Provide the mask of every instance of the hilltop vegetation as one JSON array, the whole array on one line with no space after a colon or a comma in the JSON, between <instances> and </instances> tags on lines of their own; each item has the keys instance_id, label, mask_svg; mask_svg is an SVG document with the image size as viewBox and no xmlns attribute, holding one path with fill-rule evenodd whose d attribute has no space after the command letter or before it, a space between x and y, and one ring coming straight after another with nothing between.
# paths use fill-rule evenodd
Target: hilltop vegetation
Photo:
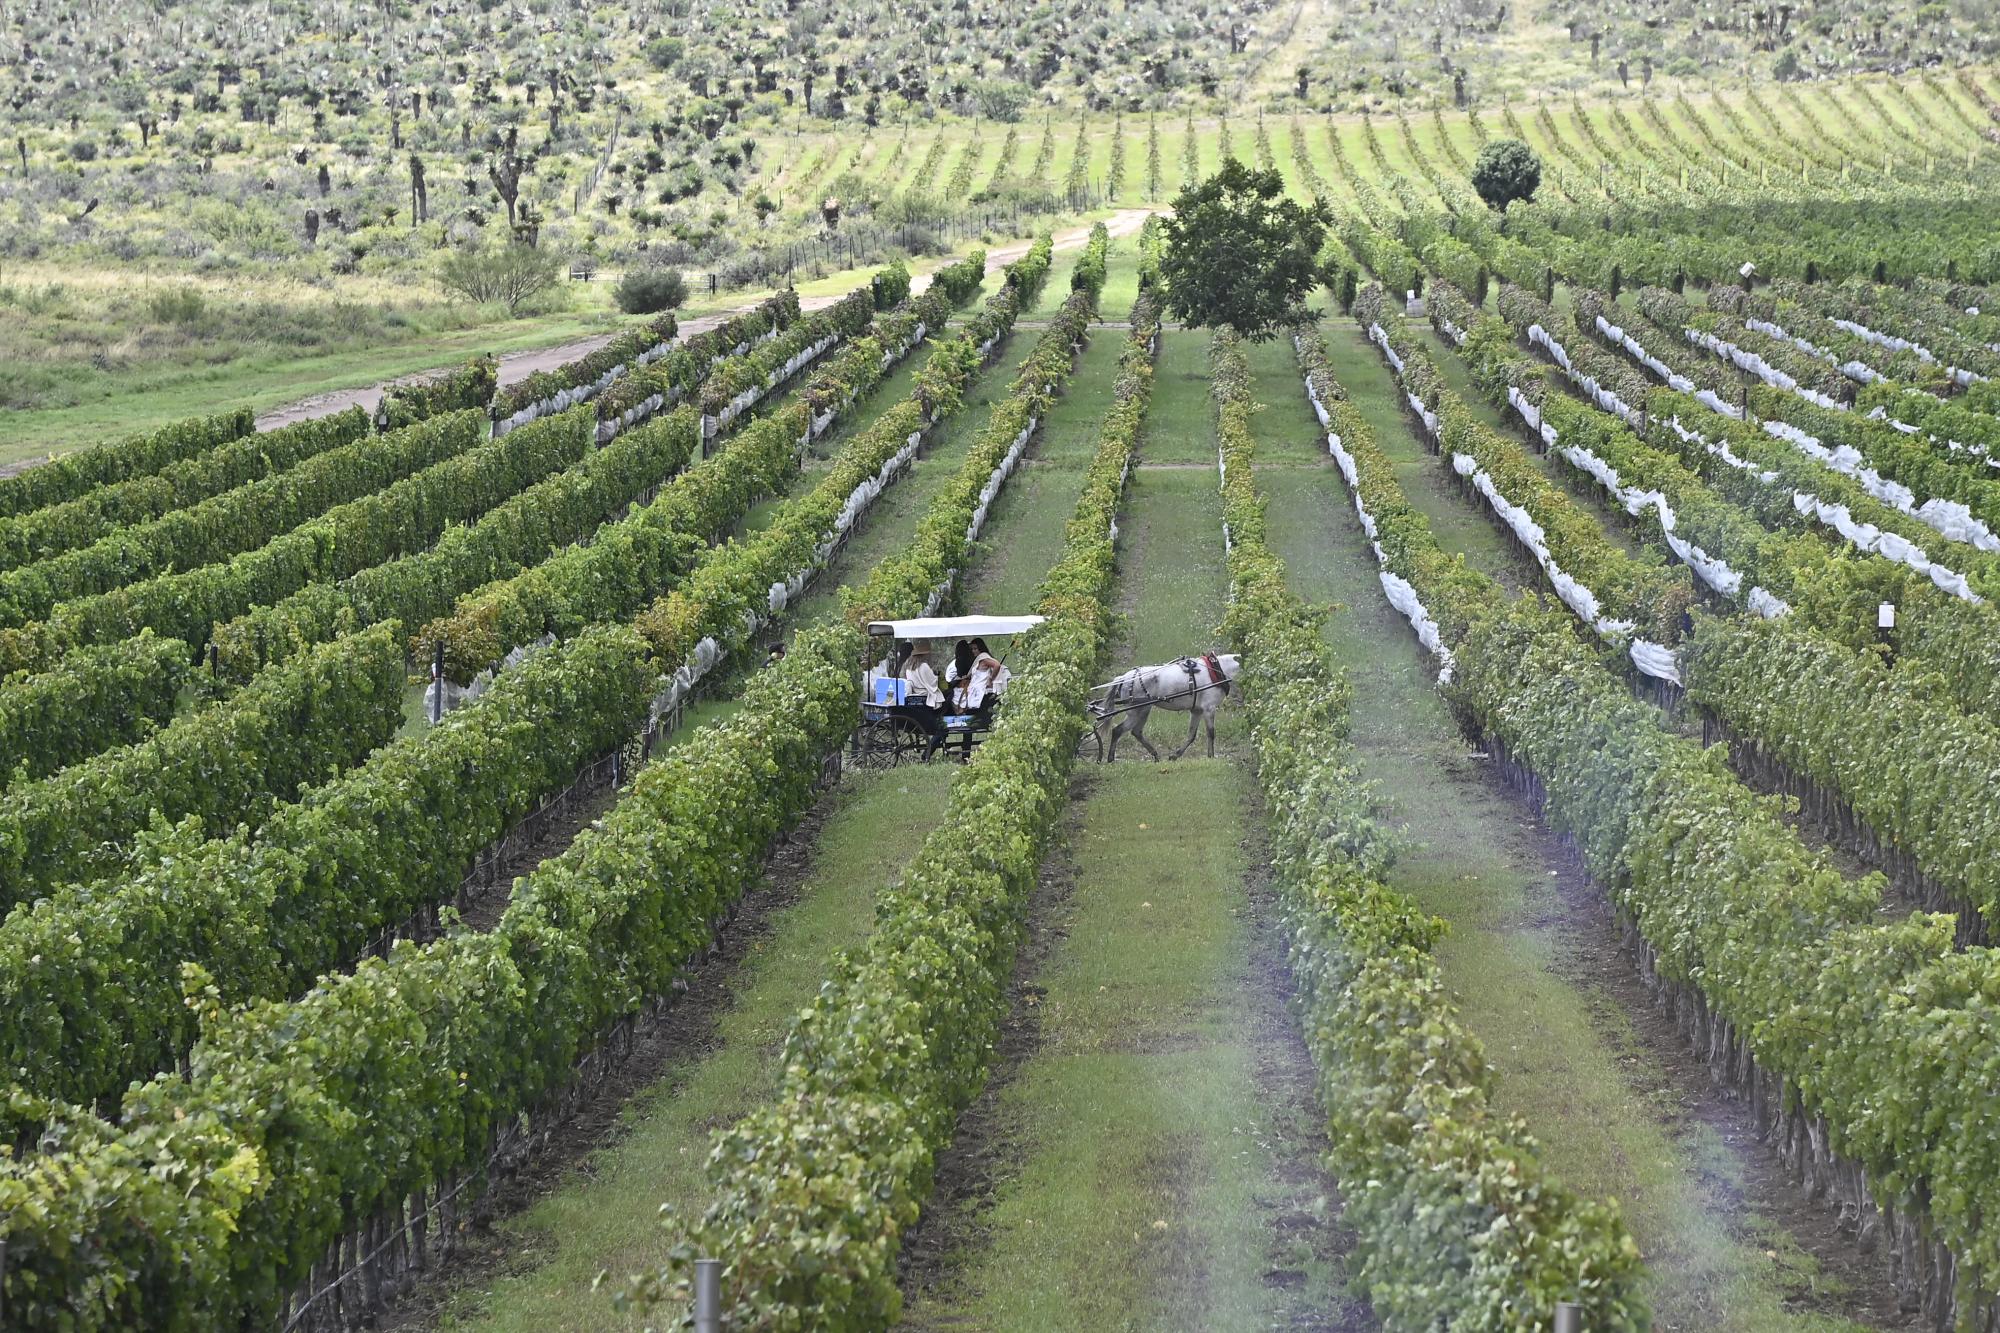
<instances>
[{"instance_id":1,"label":"hilltop vegetation","mask_svg":"<svg viewBox=\"0 0 2000 1333\"><path fill-rule=\"evenodd\" d=\"M138 8L33 0L14 6L0 41L0 254L5 260L280 279L324 287L427 270L441 247L520 238L591 266L673 265L715 274L724 287L764 284L808 259L838 266L942 246L941 224L955 213L1075 210L1113 197L1162 201L1178 174L1129 132L1107 157L1077 151L1117 125L1361 110L1497 104L1552 92L1687 91L1705 82L1959 63L1994 49L1968 15L1968 4L1561 4L1533 15L1500 0L1377 0L1366 7L1149 0L1111 11L1083 1L968 7L962 3L791 5L685 0L642 6L441 0L425 5L293 0L247 7L206 0ZM155 327L196 322L199 309L169 301L146 316Z\"/></svg>"},{"instance_id":2,"label":"hilltop vegetation","mask_svg":"<svg viewBox=\"0 0 2000 1333\"><path fill-rule=\"evenodd\" d=\"M519 243L548 249L580 274L673 268L693 274L696 293L759 290L901 256L927 257L1117 204L1158 203L1224 154L1277 167L1264 126L1269 118L1467 108L1490 118L1512 102L1553 93L1700 97L1713 79L1773 79L1979 60L1994 49L1968 1L1771 5L1561 1L1544 10L1498 0L1374 0L1364 8L1315 0L1143 0L1110 10L1083 0L968 6L962 0L830 5L704 0L614 6L581 0L391 2L170 0L145 8L30 0L9 6L0 44L0 409L64 409L295 354L340 354L347 376L372 374L354 354L508 322L517 310L459 304L436 279L446 250ZM547 315L545 342L613 317L610 296L564 284L525 306ZM77 442L53 417L57 443Z\"/></svg>"}]
</instances>

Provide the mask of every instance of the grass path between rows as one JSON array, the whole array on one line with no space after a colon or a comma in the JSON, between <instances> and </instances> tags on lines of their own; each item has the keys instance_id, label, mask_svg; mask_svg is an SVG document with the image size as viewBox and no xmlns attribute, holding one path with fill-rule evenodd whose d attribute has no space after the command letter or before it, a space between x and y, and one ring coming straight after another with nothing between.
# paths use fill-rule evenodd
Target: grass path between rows
<instances>
[{"instance_id":1,"label":"grass path between rows","mask_svg":"<svg viewBox=\"0 0 2000 1333\"><path fill-rule=\"evenodd\" d=\"M711 1198L705 1168L713 1134L756 1109L777 1087L779 1052L794 1015L819 989L835 951L860 949L872 929L874 889L900 873L944 811L949 771L936 766L845 778L826 800L816 837L793 858L781 853L765 888L779 895L730 985L730 998L703 1046L672 1063L659 1080L625 1107L610 1142L577 1165L556 1189L523 1214L502 1224L512 1267L480 1290L462 1292L434 1326L446 1329L520 1330L524 1333L633 1333L654 1321L615 1312L610 1297L618 1282L592 1290L600 1271L618 1278L658 1267L677 1236L660 1218L663 1204L685 1217L699 1217Z\"/></svg>"},{"instance_id":2,"label":"grass path between rows","mask_svg":"<svg viewBox=\"0 0 2000 1333\"><path fill-rule=\"evenodd\" d=\"M1644 1003L1632 1006L1631 969L1590 888L1522 799L1506 790L1461 739L1410 631L1381 595L1375 563L1343 482L1329 460L1305 466L1259 464L1273 546L1286 562L1292 586L1310 601L1341 603L1326 632L1354 687L1354 736L1362 767L1406 840L1389 882L1451 923L1438 954L1463 1015L1499 1074L1499 1105L1526 1118L1560 1180L1587 1195L1617 1199L1651 1267L1656 1326L1662 1329L1819 1330L1856 1327L1841 1320L1788 1313L1791 1303L1814 1300L1837 1282L1740 1198L1760 1150L1703 1113L1706 1072L1691 1058L1664 1072L1657 1059L1679 1051L1679 1040ZM1327 330L1334 371L1369 418L1411 501L1430 515L1441 542L1490 572L1518 560L1423 447L1402 414L1375 349L1331 318ZM1260 460L1275 457L1280 442L1319 436L1294 363L1287 355L1253 361L1256 394L1268 407L1255 418Z\"/></svg>"},{"instance_id":3,"label":"grass path between rows","mask_svg":"<svg viewBox=\"0 0 2000 1333\"><path fill-rule=\"evenodd\" d=\"M625 1107L615 1132L535 1205L501 1224L511 1254L508 1268L479 1287L456 1293L432 1326L451 1330L638 1330L647 1321L620 1317L590 1284L600 1271L620 1277L657 1266L678 1236L659 1219L663 1202L683 1217L699 1216L711 1198L705 1167L712 1134L750 1112L775 1093L782 1043L793 1016L818 991L835 951L859 949L872 929L874 890L901 872L943 813L951 767L940 764L845 777L817 812L824 822L777 860L763 890L779 895L737 976L727 979L728 1001L704 1046L671 1063L654 1083ZM966 404L935 436L910 473L883 494L847 545L785 622L790 629L838 611L838 589L905 543L931 498L957 472L995 402L1004 396L1036 336L1025 330L999 349L999 357L968 389ZM1091 408L1088 394L1061 401L1045 426L1049 438L1070 440L1084 431L1072 419ZM987 528L993 550L1005 550L1028 515L996 508ZM673 739L683 738L735 706L729 697L702 703ZM848 430L862 430L877 412L901 399L893 381ZM822 460L787 492L801 495L825 472ZM814 447L821 459L837 450L845 432L835 432ZM896 373L912 376L921 352Z\"/></svg>"},{"instance_id":4,"label":"grass path between rows","mask_svg":"<svg viewBox=\"0 0 2000 1333\"><path fill-rule=\"evenodd\" d=\"M1040 905L1030 969L1004 1047L1026 1048L971 1111L941 1174L960 1186L921 1239L938 1257L907 1283L909 1327L1016 1330L1343 1328L1335 1195L1317 1160L1323 1132L1312 1106L1309 1062L1287 1006L1281 944L1261 903L1259 813L1239 714L1225 712L1217 761L1129 762L1079 772L1062 878L1073 886ZM1158 661L1212 645L1226 595L1216 478L1203 334L1167 333L1151 407L1151 427L1121 523L1122 598L1130 630L1117 664ZM1010 576L983 588L1000 610ZM1009 564L1046 560L1046 553L1021 546ZM1185 736L1163 717L1159 738Z\"/></svg>"}]
</instances>

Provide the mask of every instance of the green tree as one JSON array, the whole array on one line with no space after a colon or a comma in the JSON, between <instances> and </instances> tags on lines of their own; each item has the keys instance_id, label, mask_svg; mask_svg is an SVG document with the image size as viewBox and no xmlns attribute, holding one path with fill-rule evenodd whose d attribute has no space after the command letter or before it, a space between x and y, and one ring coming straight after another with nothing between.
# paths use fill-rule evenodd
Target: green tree
<instances>
[{"instance_id":1,"label":"green tree","mask_svg":"<svg viewBox=\"0 0 2000 1333\"><path fill-rule=\"evenodd\" d=\"M503 304L512 318L524 303L558 284L561 270L560 260L552 253L521 244L502 244L485 249L467 248L454 251L441 264L438 275L441 285L449 292L475 302Z\"/></svg>"},{"instance_id":2,"label":"green tree","mask_svg":"<svg viewBox=\"0 0 2000 1333\"><path fill-rule=\"evenodd\" d=\"M1480 150L1472 168L1471 182L1478 195L1493 209L1503 209L1512 201L1530 199L1541 181L1541 161L1533 150L1517 139L1503 138L1489 141Z\"/></svg>"},{"instance_id":3,"label":"green tree","mask_svg":"<svg viewBox=\"0 0 2000 1333\"><path fill-rule=\"evenodd\" d=\"M1160 270L1166 286L1165 309L1190 327L1232 327L1247 340L1265 341L1286 327L1311 317L1304 298L1318 285L1317 255L1331 216L1322 200L1305 206L1286 197L1281 176L1274 170L1253 170L1230 157L1215 175L1182 191L1163 227L1166 244Z\"/></svg>"}]
</instances>

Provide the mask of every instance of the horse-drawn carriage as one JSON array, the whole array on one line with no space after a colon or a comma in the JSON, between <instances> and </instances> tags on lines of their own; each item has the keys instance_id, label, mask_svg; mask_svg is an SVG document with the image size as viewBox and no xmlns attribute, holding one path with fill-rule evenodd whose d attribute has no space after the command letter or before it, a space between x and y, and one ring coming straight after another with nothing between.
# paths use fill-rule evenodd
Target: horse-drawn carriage
<instances>
[{"instance_id":1,"label":"horse-drawn carriage","mask_svg":"<svg viewBox=\"0 0 2000 1333\"><path fill-rule=\"evenodd\" d=\"M898 642L966 641L1001 638L1021 633L1043 622L1041 615L928 617L870 623L866 657L861 670L862 719L848 747L848 765L865 769L883 769L926 760L934 749L966 757L992 727L992 707L978 709L950 707L941 715L926 712L911 692L911 681L883 667L893 661ZM934 747L933 729L942 726L943 740ZM951 699L957 703L959 691L951 690Z\"/></svg>"},{"instance_id":2,"label":"horse-drawn carriage","mask_svg":"<svg viewBox=\"0 0 2000 1333\"><path fill-rule=\"evenodd\" d=\"M1039 615L930 617L870 623L867 656L861 669L862 719L848 746L847 766L877 770L926 761L939 751L966 757L993 725L993 699L983 707L963 707L964 698L948 672L942 681L951 705L942 714L924 705L920 689L929 681L921 671L904 672L895 655L897 643L926 644L933 641L980 641L1019 634L1043 622ZM1090 728L1080 737L1079 758L1107 760L1114 758L1118 740L1128 734L1156 760L1162 757L1143 733L1148 717L1156 709L1190 714L1189 736L1171 757L1180 758L1206 727L1209 757L1215 755L1215 714L1229 696L1240 666L1237 655L1210 652L1177 659L1172 663L1134 668L1094 688L1087 706ZM987 692L997 699L999 688Z\"/></svg>"}]
</instances>

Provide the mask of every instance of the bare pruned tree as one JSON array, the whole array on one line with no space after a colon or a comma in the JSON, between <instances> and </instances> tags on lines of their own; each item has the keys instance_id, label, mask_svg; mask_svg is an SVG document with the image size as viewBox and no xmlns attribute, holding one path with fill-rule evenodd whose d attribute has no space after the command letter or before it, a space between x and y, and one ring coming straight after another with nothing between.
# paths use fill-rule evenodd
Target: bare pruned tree
<instances>
[{"instance_id":1,"label":"bare pruned tree","mask_svg":"<svg viewBox=\"0 0 2000 1333\"><path fill-rule=\"evenodd\" d=\"M428 219L428 197L424 166L420 157L412 151L409 158L411 197L411 224L413 228Z\"/></svg>"}]
</instances>

